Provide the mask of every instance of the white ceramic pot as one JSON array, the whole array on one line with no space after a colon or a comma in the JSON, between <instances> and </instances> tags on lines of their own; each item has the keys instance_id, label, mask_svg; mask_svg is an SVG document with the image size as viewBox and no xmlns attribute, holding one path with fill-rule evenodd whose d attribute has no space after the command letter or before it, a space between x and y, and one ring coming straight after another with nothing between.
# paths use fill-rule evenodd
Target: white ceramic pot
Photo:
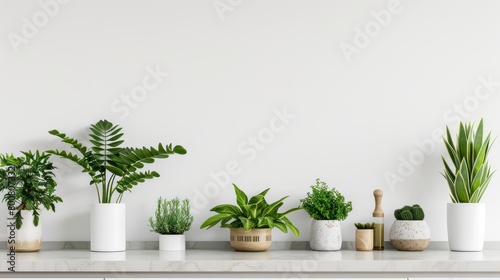
<instances>
[{"instance_id":1,"label":"white ceramic pot","mask_svg":"<svg viewBox=\"0 0 500 280\"><path fill-rule=\"evenodd\" d=\"M42 246L42 226L41 215L38 226L34 226L33 221L33 212L29 210L21 210L21 215L23 218L23 224L19 230L15 230L15 244L7 244L9 250L10 250L10 246L14 245L16 252L34 252L40 250ZM8 220L8 226L12 221L15 225L15 220ZM39 213L41 214L40 210Z\"/></svg>"},{"instance_id":2,"label":"white ceramic pot","mask_svg":"<svg viewBox=\"0 0 500 280\"><path fill-rule=\"evenodd\" d=\"M184 251L185 249L185 235L183 234L179 234L175 235L173 234L166 234L164 235L160 234L159 237L159 250L162 251Z\"/></svg>"},{"instance_id":3,"label":"white ceramic pot","mask_svg":"<svg viewBox=\"0 0 500 280\"><path fill-rule=\"evenodd\" d=\"M342 236L340 222L337 220L313 220L311 225L310 238L310 246L312 250L323 251L331 251L340 250L342 243Z\"/></svg>"},{"instance_id":4,"label":"white ceramic pot","mask_svg":"<svg viewBox=\"0 0 500 280\"><path fill-rule=\"evenodd\" d=\"M451 251L482 251L484 242L485 230L485 204L481 203L448 203L447 208L447 224L449 247Z\"/></svg>"},{"instance_id":5,"label":"white ceramic pot","mask_svg":"<svg viewBox=\"0 0 500 280\"><path fill-rule=\"evenodd\" d=\"M426 249L430 242L431 238L431 234L430 229L426 221L422 220L417 221L411 220L395 220L390 229L389 236L391 243L396 249L404 251L421 251Z\"/></svg>"},{"instance_id":6,"label":"white ceramic pot","mask_svg":"<svg viewBox=\"0 0 500 280\"><path fill-rule=\"evenodd\" d=\"M126 205L122 203L97 203L92 206L91 215L91 251L104 252L111 252L126 251Z\"/></svg>"}]
</instances>

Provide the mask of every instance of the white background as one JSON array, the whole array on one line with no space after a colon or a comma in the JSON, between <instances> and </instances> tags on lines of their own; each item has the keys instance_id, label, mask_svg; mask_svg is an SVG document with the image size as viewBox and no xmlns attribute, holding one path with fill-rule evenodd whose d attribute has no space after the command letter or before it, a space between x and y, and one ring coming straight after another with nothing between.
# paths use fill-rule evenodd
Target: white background
<instances>
[{"instance_id":1,"label":"white background","mask_svg":"<svg viewBox=\"0 0 500 280\"><path fill-rule=\"evenodd\" d=\"M189 197L196 213L193 228L187 235L188 240L228 240L228 231L223 229L200 230L199 226L210 215L209 208L215 205L234 202L234 193L229 185L217 189L206 187L214 181L209 173L220 173L231 160L239 164L239 173L229 179L251 195L271 186L269 202L289 194L284 209L297 206L317 177L321 178L352 201L354 209L342 224L344 240L354 240L354 222L369 222L374 206L373 189L380 188L384 191L383 208L386 214L386 239L396 207L418 203L424 208L434 241L446 240L446 203L450 202L445 181L439 173L443 168L440 157L446 154L442 142L431 140L433 132L449 125L455 133L458 120L477 122L482 116L495 138L500 132L500 84L485 89L479 77L500 82L500 3L496 1L459 2L455 1L347 1L131 1L73 1L59 6L48 19L25 36L22 29L37 16L43 21L43 1L1 0L0 5L0 88L2 121L0 139L0 153L32 149L68 149L46 131L57 129L84 141L89 125L105 118L124 127L126 144L130 146L156 145L160 142L182 144L189 154L159 161L150 167L162 176L137 187L123 199L127 204L127 239L133 241L158 239L147 227L147 218L153 214L157 197ZM89 240L89 209L97 200L95 189L88 186L89 177L78 168L61 159L53 158L58 167L58 193L64 200L55 213L45 212L43 218L45 241ZM486 241L498 241L500 176L495 174L483 200L487 205ZM155 89L135 101L128 114L123 113L122 95L134 98L134 90L148 74L148 67L170 73ZM290 219L302 230L299 238L274 230L274 240L309 240L310 219L304 211L291 214ZM286 124L275 122L280 129L269 134L275 111L285 110L295 117ZM499 167L500 147L497 142L490 154L492 169ZM374 19L393 4L397 11L380 24ZM248 138L261 136L258 152L249 143ZM413 155L412 170L397 171ZM349 44L357 52L346 56L340 46ZM385 176L390 173L400 176L401 181L391 184ZM367 27L370 32L369 42L359 43ZM427 142L425 155L416 143ZM474 96L476 89L482 94L481 100ZM24 38L21 44L11 38ZM202 194L210 191L211 198Z\"/></svg>"}]
</instances>

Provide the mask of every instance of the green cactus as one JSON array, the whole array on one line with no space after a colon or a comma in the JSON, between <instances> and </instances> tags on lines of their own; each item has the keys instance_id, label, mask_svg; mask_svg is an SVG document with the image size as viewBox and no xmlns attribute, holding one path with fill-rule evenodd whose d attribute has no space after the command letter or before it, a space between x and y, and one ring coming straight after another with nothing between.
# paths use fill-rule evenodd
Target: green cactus
<instances>
[{"instance_id":1,"label":"green cactus","mask_svg":"<svg viewBox=\"0 0 500 280\"><path fill-rule=\"evenodd\" d=\"M354 223L354 225L355 225L357 229L374 229L375 227L375 223L364 223L366 224L360 223Z\"/></svg>"},{"instance_id":2,"label":"green cactus","mask_svg":"<svg viewBox=\"0 0 500 280\"><path fill-rule=\"evenodd\" d=\"M411 211L409 210L402 210L400 213L401 219L404 220L413 220L413 216Z\"/></svg>"},{"instance_id":3,"label":"green cactus","mask_svg":"<svg viewBox=\"0 0 500 280\"><path fill-rule=\"evenodd\" d=\"M394 215L397 220L423 220L425 216L423 209L417 204L415 204L412 206L406 205L403 207L394 211Z\"/></svg>"},{"instance_id":4,"label":"green cactus","mask_svg":"<svg viewBox=\"0 0 500 280\"><path fill-rule=\"evenodd\" d=\"M420 206L416 205L415 207L415 204L412 208L413 221L414 220L423 220L425 216L423 209Z\"/></svg>"}]
</instances>

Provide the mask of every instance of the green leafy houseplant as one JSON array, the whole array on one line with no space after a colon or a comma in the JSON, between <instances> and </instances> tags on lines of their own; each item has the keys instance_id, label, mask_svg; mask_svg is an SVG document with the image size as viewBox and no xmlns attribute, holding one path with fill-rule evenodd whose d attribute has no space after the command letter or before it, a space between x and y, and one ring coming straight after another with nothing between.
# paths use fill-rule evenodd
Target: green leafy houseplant
<instances>
[{"instance_id":1,"label":"green leafy houseplant","mask_svg":"<svg viewBox=\"0 0 500 280\"><path fill-rule=\"evenodd\" d=\"M320 179L316 179L316 185L311 185L312 192L308 192L306 198L300 200L302 208L315 220L337 220L341 221L346 219L348 215L352 210L352 201L345 202L345 197L334 188L329 189L328 185L324 182L320 181Z\"/></svg>"},{"instance_id":2,"label":"green leafy houseplant","mask_svg":"<svg viewBox=\"0 0 500 280\"><path fill-rule=\"evenodd\" d=\"M233 184L236 195L236 199L237 205L224 204L213 207L211 210L217 213L205 221L200 228L210 228L220 223L222 228L243 228L248 231L248 230L260 228L277 228L286 234L289 230L299 237L299 231L286 216L291 213L300 209L300 207L294 208L284 212L278 212L279 208L284 204L283 201L288 195L270 204L265 200L265 196L270 189L269 188L254 196L249 199L245 193L234 184Z\"/></svg>"},{"instance_id":3,"label":"green leafy houseplant","mask_svg":"<svg viewBox=\"0 0 500 280\"><path fill-rule=\"evenodd\" d=\"M49 160L50 155L44 153L27 151L21 153L25 156L16 157L12 154L0 155L0 192L7 191L3 197L3 201L8 203L10 209L14 208L18 212L15 212L16 228L20 229L23 224L23 218L20 210L28 210L33 212L33 224L38 227L39 221L39 211L41 207L55 212L55 203L62 202L61 198L54 194L57 183L54 180L55 176L53 172L55 168ZM11 166L15 169L13 180L9 183L9 174L8 167ZM14 188L9 188L10 184ZM8 211L12 214L15 213Z\"/></svg>"},{"instance_id":4,"label":"green leafy houseplant","mask_svg":"<svg viewBox=\"0 0 500 280\"><path fill-rule=\"evenodd\" d=\"M143 182L147 179L152 179L161 176L155 171L149 171L139 172L147 164L151 164L157 159L166 158L174 154L185 155L186 151L183 147L178 145L174 147L170 144L164 146L160 142L157 148L151 147L134 148L126 147L121 147L123 133L121 133L122 128L106 120L101 120L94 124L90 125L89 141L93 144L90 148L85 146L76 139L68 137L64 134L56 130L49 131L49 133L62 139L62 142L68 144L77 151L80 155L69 152L56 150L51 150L47 152L72 161L79 165L91 178L90 185L94 185L97 191L99 203L113 203L113 195L117 194L116 203L120 203L125 191L130 191L135 186Z\"/></svg>"},{"instance_id":5,"label":"green leafy houseplant","mask_svg":"<svg viewBox=\"0 0 500 280\"><path fill-rule=\"evenodd\" d=\"M149 219L149 224L152 230L153 231L159 234L183 234L190 229L193 221L193 217L190 213L189 199L181 200L177 198L171 200L163 199L160 197L157 202L157 208L155 212L155 218L151 217Z\"/></svg>"},{"instance_id":6,"label":"green leafy houseplant","mask_svg":"<svg viewBox=\"0 0 500 280\"><path fill-rule=\"evenodd\" d=\"M477 128L474 132L474 125L470 123L460 123L458 135L456 137L456 144L453 140L448 127L446 127L446 138L443 137L444 142L453 166L454 171L442 156L445 169L443 174L448 184L451 198L454 203L478 203L481 199L484 193L487 188L493 174L488 163L487 158L491 145L490 139L491 131L484 140L483 137L483 121L482 118Z\"/></svg>"}]
</instances>

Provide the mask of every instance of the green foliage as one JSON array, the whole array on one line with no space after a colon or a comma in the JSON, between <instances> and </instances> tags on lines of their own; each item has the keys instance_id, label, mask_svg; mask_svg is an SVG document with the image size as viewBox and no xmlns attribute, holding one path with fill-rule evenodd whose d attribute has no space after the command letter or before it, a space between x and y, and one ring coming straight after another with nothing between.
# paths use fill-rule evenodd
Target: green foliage
<instances>
[{"instance_id":1,"label":"green foliage","mask_svg":"<svg viewBox=\"0 0 500 280\"><path fill-rule=\"evenodd\" d=\"M356 223L353 225L355 225L357 229L374 229L375 227L375 223L364 223L366 224L360 223Z\"/></svg>"},{"instance_id":2,"label":"green foliage","mask_svg":"<svg viewBox=\"0 0 500 280\"><path fill-rule=\"evenodd\" d=\"M335 188L329 189L327 184L319 179L316 179L316 185L311 186L312 192L308 192L306 198L299 200L301 201L301 205L312 218L316 220L345 220L350 212L352 211L352 201L345 202L344 196L338 192Z\"/></svg>"},{"instance_id":3,"label":"green foliage","mask_svg":"<svg viewBox=\"0 0 500 280\"><path fill-rule=\"evenodd\" d=\"M44 153L27 151L21 153L25 156L16 157L12 154L0 155L0 192L6 192L2 200L9 206L9 213L14 214L15 209L16 229L20 229L23 223L23 218L20 210L28 210L33 212L33 224L38 227L39 221L39 211L41 207L55 212L55 203L62 202L61 198L54 194L57 184L54 179L55 176L53 172L55 168L49 160L50 155ZM13 180L9 183L9 174L8 170L9 166L15 168ZM9 190L9 186L14 188Z\"/></svg>"},{"instance_id":4,"label":"green foliage","mask_svg":"<svg viewBox=\"0 0 500 280\"><path fill-rule=\"evenodd\" d=\"M397 220L422 220L426 217L425 216L423 209L417 204L416 204L412 206L406 205L403 207L394 211L394 215Z\"/></svg>"},{"instance_id":5,"label":"green foliage","mask_svg":"<svg viewBox=\"0 0 500 280\"><path fill-rule=\"evenodd\" d=\"M288 195L270 204L266 203L265 196L270 189L269 188L254 196L249 199L247 195L234 184L233 184L236 195L236 199L237 205L224 204L213 207L211 210L217 213L205 221L200 228L210 228L220 223L222 228L243 228L247 230L258 228L277 228L286 234L289 230L299 237L299 231L286 216L291 213L300 209L300 207L294 208L284 212L278 212L279 208L284 204L283 201Z\"/></svg>"},{"instance_id":6,"label":"green foliage","mask_svg":"<svg viewBox=\"0 0 500 280\"><path fill-rule=\"evenodd\" d=\"M487 159L492 143L490 140L491 131L483 141L483 122L482 118L475 132L474 125L470 123L460 123L459 127L459 131L456 137L456 145L447 126L446 129L447 135L443 139L455 171L454 172L446 160L442 157L445 169L442 174L448 183L451 198L454 203L478 203L481 199L484 193L487 188L493 174L488 163Z\"/></svg>"},{"instance_id":7,"label":"green foliage","mask_svg":"<svg viewBox=\"0 0 500 280\"><path fill-rule=\"evenodd\" d=\"M124 192L127 191L131 192L132 188L140 183L144 183L148 179L161 176L155 171L151 171L139 172L147 164L154 163L155 159L167 158L173 154L185 155L187 151L181 146L163 145L159 143L157 148L152 147L148 148L147 147L137 148L121 147L123 133L121 133L122 128L106 120L102 120L90 126L89 141L94 145L89 148L85 146L76 139L68 137L64 134L56 130L49 131L49 133L60 138L63 143L66 143L76 150L79 154L64 151L54 150L47 151L47 153L53 154L72 161L80 166L91 178L90 185L94 185L97 191L99 203L112 203L113 195L117 193L118 195L116 202L121 202Z\"/></svg>"},{"instance_id":8,"label":"green foliage","mask_svg":"<svg viewBox=\"0 0 500 280\"><path fill-rule=\"evenodd\" d=\"M160 197L157 202L157 208L155 212L155 219L152 217L149 218L149 223L152 230L153 231L160 234L182 234L190 229L193 221L193 217L190 213L190 208L188 199L181 200L177 198L171 200L163 199Z\"/></svg>"}]
</instances>

